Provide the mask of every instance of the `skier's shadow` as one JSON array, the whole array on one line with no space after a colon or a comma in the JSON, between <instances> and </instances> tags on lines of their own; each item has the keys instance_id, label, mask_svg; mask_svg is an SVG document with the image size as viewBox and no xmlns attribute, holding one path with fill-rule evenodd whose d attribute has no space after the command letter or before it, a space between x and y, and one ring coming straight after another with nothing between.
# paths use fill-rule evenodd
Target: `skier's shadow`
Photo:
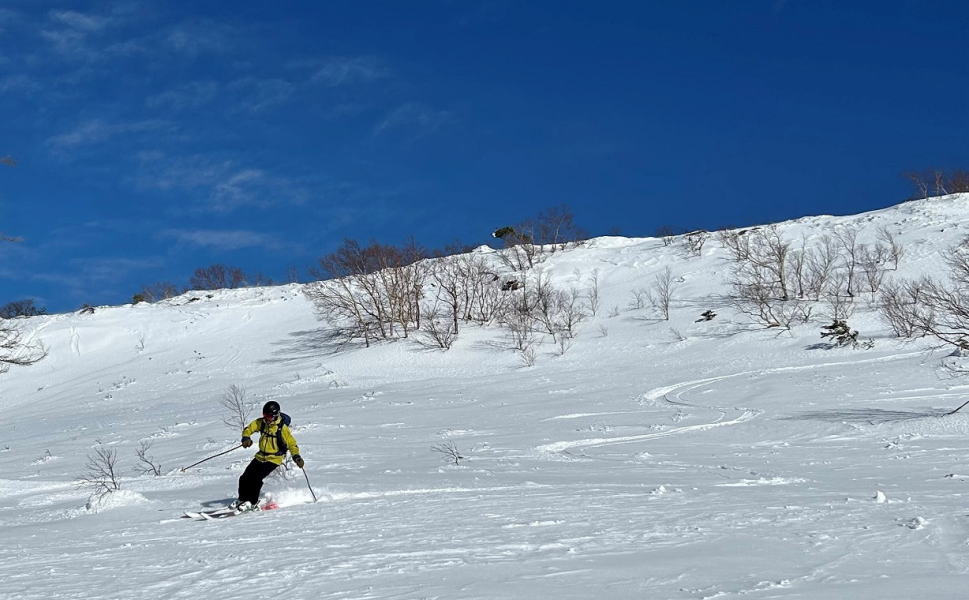
<instances>
[{"instance_id":1,"label":"skier's shadow","mask_svg":"<svg viewBox=\"0 0 969 600\"><path fill-rule=\"evenodd\" d=\"M208 508L225 507L236 498L226 498L224 499L207 501L201 503L203 507Z\"/></svg>"},{"instance_id":2,"label":"skier's shadow","mask_svg":"<svg viewBox=\"0 0 969 600\"><path fill-rule=\"evenodd\" d=\"M942 417L949 413L951 409L939 409L929 408L922 410L905 411L901 410L889 410L868 408L860 409L838 409L826 411L812 411L800 413L784 418L784 420L811 420L841 423L856 423L879 424L901 422L933 417Z\"/></svg>"}]
</instances>

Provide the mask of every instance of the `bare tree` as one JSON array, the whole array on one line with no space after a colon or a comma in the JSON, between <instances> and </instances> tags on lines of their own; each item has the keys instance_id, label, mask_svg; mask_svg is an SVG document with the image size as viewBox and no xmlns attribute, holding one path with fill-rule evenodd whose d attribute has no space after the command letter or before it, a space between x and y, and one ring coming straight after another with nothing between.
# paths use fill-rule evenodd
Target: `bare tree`
<instances>
[{"instance_id":1,"label":"bare tree","mask_svg":"<svg viewBox=\"0 0 969 600\"><path fill-rule=\"evenodd\" d=\"M913 172L909 172L904 174L913 184L916 188L918 192L918 198L929 198L929 189L928 185L919 173Z\"/></svg>"},{"instance_id":2,"label":"bare tree","mask_svg":"<svg viewBox=\"0 0 969 600\"><path fill-rule=\"evenodd\" d=\"M929 198L931 194L941 196L956 193L962 193L969 192L969 172L962 170L957 170L948 175L942 169L935 169L930 171L920 172L908 172L903 175L910 180L916 188L918 193L918 198Z\"/></svg>"},{"instance_id":3,"label":"bare tree","mask_svg":"<svg viewBox=\"0 0 969 600\"><path fill-rule=\"evenodd\" d=\"M841 245L844 252L842 256L847 275L844 279L846 294L850 297L854 297L854 286L859 259L859 254L860 248L857 239L858 234L857 230L850 228L844 228L835 232L834 236Z\"/></svg>"},{"instance_id":4,"label":"bare tree","mask_svg":"<svg viewBox=\"0 0 969 600\"><path fill-rule=\"evenodd\" d=\"M864 276L864 280L873 296L877 293L886 275L886 271L883 265L885 264L887 251L885 246L879 244L873 247L862 245L860 255L860 265Z\"/></svg>"},{"instance_id":5,"label":"bare tree","mask_svg":"<svg viewBox=\"0 0 969 600\"><path fill-rule=\"evenodd\" d=\"M589 286L587 292L587 301L590 312L593 317L597 315L600 303L599 284L599 268L594 268L589 280Z\"/></svg>"},{"instance_id":6,"label":"bare tree","mask_svg":"<svg viewBox=\"0 0 969 600\"><path fill-rule=\"evenodd\" d=\"M250 417L255 404L247 399L247 393L245 388L232 384L227 389L221 398L220 403L225 411L223 419L223 423L231 429L238 432L245 428L251 421Z\"/></svg>"},{"instance_id":7,"label":"bare tree","mask_svg":"<svg viewBox=\"0 0 969 600\"><path fill-rule=\"evenodd\" d=\"M839 248L836 241L826 235L821 238L821 242L819 246L807 250L805 278L805 290L806 296L814 300L819 300L821 296L829 286L830 281L837 268L838 263L840 259Z\"/></svg>"},{"instance_id":8,"label":"bare tree","mask_svg":"<svg viewBox=\"0 0 969 600\"><path fill-rule=\"evenodd\" d=\"M947 188L947 181L944 172L941 170L935 170L933 174L935 183L935 194L939 196L947 195L950 193Z\"/></svg>"},{"instance_id":9,"label":"bare tree","mask_svg":"<svg viewBox=\"0 0 969 600\"><path fill-rule=\"evenodd\" d=\"M661 273L657 274L649 297L653 307L657 309L662 316L664 320L668 321L670 317L670 305L673 297L674 281L671 268L667 266Z\"/></svg>"},{"instance_id":10,"label":"bare tree","mask_svg":"<svg viewBox=\"0 0 969 600\"><path fill-rule=\"evenodd\" d=\"M558 248L564 249L570 244L576 243L585 237L585 233L574 223L574 214L568 205L562 204L542 211L537 217L527 224L527 228L531 230L533 235L533 242L541 246L549 246L553 253Z\"/></svg>"},{"instance_id":11,"label":"bare tree","mask_svg":"<svg viewBox=\"0 0 969 600\"><path fill-rule=\"evenodd\" d=\"M459 256L451 256L436 260L430 271L430 277L437 286L438 292L438 299L451 309L451 332L456 335L459 331L459 318L466 313L464 303L468 298L467 289L469 285L468 277L469 273L464 269ZM431 326L433 332L438 328L436 323ZM434 313L435 320L438 315Z\"/></svg>"}]
</instances>

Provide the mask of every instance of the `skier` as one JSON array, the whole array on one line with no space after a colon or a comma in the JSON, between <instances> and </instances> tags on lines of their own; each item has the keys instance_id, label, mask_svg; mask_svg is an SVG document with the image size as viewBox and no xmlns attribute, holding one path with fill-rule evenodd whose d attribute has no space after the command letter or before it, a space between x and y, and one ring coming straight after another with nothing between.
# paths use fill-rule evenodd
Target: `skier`
<instances>
[{"instance_id":1,"label":"skier","mask_svg":"<svg viewBox=\"0 0 969 600\"><path fill-rule=\"evenodd\" d=\"M304 468L304 462L299 453L298 445L286 421L280 411L280 404L274 401L269 401L264 405L262 418L253 421L243 429L241 443L244 448L252 447L253 441L250 436L256 432L260 433L259 450L239 479L238 499L229 506L240 512L259 510L258 498L265 478L281 465L288 451L299 468Z\"/></svg>"}]
</instances>

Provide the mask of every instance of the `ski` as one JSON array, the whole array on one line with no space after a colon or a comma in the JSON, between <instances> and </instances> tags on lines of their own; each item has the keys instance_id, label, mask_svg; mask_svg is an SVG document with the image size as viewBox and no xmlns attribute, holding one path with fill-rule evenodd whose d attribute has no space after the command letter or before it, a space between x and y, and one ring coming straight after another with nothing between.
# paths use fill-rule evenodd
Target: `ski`
<instances>
[{"instance_id":1,"label":"ski","mask_svg":"<svg viewBox=\"0 0 969 600\"><path fill-rule=\"evenodd\" d=\"M253 510L241 512L228 507L210 510L200 511L185 511L182 517L199 521L216 520L240 515L252 512L256 513L279 508L278 504L274 502L269 502L261 506L259 510Z\"/></svg>"}]
</instances>

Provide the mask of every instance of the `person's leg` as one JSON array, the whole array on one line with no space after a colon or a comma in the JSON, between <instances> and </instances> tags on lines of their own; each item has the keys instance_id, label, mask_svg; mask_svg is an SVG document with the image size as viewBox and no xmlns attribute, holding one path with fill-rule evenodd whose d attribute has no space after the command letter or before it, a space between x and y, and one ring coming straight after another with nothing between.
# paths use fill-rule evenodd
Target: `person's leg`
<instances>
[{"instance_id":1,"label":"person's leg","mask_svg":"<svg viewBox=\"0 0 969 600\"><path fill-rule=\"evenodd\" d=\"M239 480L239 503L247 501L254 505L258 503L259 495L263 485L263 481L278 465L271 462L264 462L253 459L247 467Z\"/></svg>"}]
</instances>

